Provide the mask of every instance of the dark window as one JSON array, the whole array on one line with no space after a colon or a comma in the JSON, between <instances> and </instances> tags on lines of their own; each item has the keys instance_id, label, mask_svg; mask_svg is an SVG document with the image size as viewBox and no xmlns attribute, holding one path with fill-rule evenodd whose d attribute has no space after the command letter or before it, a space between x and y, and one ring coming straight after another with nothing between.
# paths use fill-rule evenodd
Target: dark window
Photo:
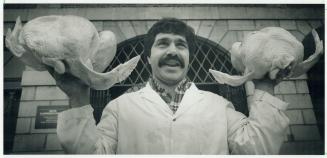
<instances>
[{"instance_id":1,"label":"dark window","mask_svg":"<svg viewBox=\"0 0 327 158\"><path fill-rule=\"evenodd\" d=\"M21 93L21 89L5 89L4 92L4 114L4 142L3 146L4 154L8 154L12 153L13 146L15 134L17 118L19 105Z\"/></svg>"},{"instance_id":2,"label":"dark window","mask_svg":"<svg viewBox=\"0 0 327 158\"><path fill-rule=\"evenodd\" d=\"M213 42L198 36L196 42L197 49L196 50L194 56L190 62L190 68L187 77L196 84L199 89L210 91L225 97L232 102L237 110L247 115L248 113L245 90L243 86L237 87L233 87L225 85L221 85L216 83L213 78L208 72L209 68L210 68L231 74L237 74L236 70L232 67L229 54L225 49ZM100 91L92 90L91 93L91 103L94 108L95 119L98 121L105 105L111 100L116 98L126 92L138 90L143 87L151 74L151 70L147 62L146 57L142 56L141 60L138 64L136 68L128 78L120 83L119 83L107 90ZM118 45L116 56L110 65L105 71L106 72L137 55L143 54L144 48L144 34L122 42Z\"/></svg>"},{"instance_id":3,"label":"dark window","mask_svg":"<svg viewBox=\"0 0 327 158\"><path fill-rule=\"evenodd\" d=\"M307 74L308 76L308 80L307 80L311 98L313 105L313 110L314 110L318 126L322 140L324 140L325 134L324 128L325 120L324 114L325 110L325 101L324 103L325 96L325 92L324 85L325 77L324 54L320 59L317 64L312 67L308 72ZM311 33L311 31L303 40L302 42L304 46L304 60L306 59L315 52L315 45L313 37ZM321 40L325 41L324 36L324 25L317 28L316 29L317 32Z\"/></svg>"}]
</instances>

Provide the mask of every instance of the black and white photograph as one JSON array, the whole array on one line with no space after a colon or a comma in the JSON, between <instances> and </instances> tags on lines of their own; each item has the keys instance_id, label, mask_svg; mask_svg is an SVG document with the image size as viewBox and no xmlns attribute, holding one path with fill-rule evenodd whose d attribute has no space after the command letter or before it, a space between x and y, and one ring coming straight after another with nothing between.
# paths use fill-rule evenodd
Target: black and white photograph
<instances>
[{"instance_id":1,"label":"black and white photograph","mask_svg":"<svg viewBox=\"0 0 327 158\"><path fill-rule=\"evenodd\" d=\"M325 146L325 55L325 3L272 4L266 3L231 4L223 3L97 3L3 3L3 155L10 155L171 155L326 155Z\"/></svg>"}]
</instances>

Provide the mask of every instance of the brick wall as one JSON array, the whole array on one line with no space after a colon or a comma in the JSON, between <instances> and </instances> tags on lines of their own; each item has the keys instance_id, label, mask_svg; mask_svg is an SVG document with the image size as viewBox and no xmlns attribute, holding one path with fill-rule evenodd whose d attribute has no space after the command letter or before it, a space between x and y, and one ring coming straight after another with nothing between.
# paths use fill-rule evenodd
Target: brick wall
<instances>
[{"instance_id":1,"label":"brick wall","mask_svg":"<svg viewBox=\"0 0 327 158\"><path fill-rule=\"evenodd\" d=\"M154 9L150 8L134 8L127 12L143 12L147 10L148 14L144 15L139 13L132 16L127 16L125 8L96 9L92 8L92 12L87 11L90 9L51 9L11 10L5 11L4 17L5 21L4 26L4 30L13 26L14 19L20 14L23 20L28 20L36 16L52 14L71 14L83 16L89 18L95 25L99 31L110 29L116 34L118 43L141 34L145 33L157 19L167 14L171 14L181 19L194 28L197 34L214 42L229 50L234 42L242 40L245 35L251 31L257 30L267 26L277 26L282 27L289 31L297 38L301 41L312 29L322 25L323 21L323 11L313 9L279 8L271 8L219 7L215 8L211 7L200 8L184 7L177 9L171 9L169 13L165 13L161 7ZM16 135L14 145L14 153L45 153L50 154L63 153L56 136L55 129L51 130L38 130L34 128L36 111L36 106L68 105L68 98L55 85L54 81L47 72L38 72L27 69L22 76L22 94L17 123ZM313 111L313 107L306 79L306 74L299 77L284 81L275 87L274 91L274 95L285 101L290 103L289 107L286 113L291 122L285 137L285 142L279 154L320 154L323 150L323 141L318 131L317 124Z\"/></svg>"}]
</instances>

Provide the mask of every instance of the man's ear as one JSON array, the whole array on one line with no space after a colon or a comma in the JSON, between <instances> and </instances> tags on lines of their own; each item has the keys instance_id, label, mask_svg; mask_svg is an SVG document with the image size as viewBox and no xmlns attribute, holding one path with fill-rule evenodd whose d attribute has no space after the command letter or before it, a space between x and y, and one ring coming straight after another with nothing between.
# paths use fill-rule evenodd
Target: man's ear
<instances>
[{"instance_id":1,"label":"man's ear","mask_svg":"<svg viewBox=\"0 0 327 158\"><path fill-rule=\"evenodd\" d=\"M150 59L148 55L147 57L146 57L149 64L151 65Z\"/></svg>"}]
</instances>

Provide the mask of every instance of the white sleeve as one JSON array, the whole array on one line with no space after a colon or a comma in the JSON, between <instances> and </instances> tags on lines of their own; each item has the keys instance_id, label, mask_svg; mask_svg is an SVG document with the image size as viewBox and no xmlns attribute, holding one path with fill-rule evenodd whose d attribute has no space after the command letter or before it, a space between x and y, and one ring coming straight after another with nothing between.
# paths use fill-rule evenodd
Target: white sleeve
<instances>
[{"instance_id":1,"label":"white sleeve","mask_svg":"<svg viewBox=\"0 0 327 158\"><path fill-rule=\"evenodd\" d=\"M228 142L231 155L232 154L278 154L281 146L283 142L286 131L289 124L289 120L284 112L289 104L282 101L266 92L259 90L255 90L254 98L250 106L249 118L239 112L235 111L232 104L227 108L228 132Z\"/></svg>"},{"instance_id":2,"label":"white sleeve","mask_svg":"<svg viewBox=\"0 0 327 158\"><path fill-rule=\"evenodd\" d=\"M57 129L57 134L60 142L62 146L66 153L79 154L90 154L94 153L101 154L115 154L117 141L117 113L113 109L109 103L104 110L102 115L101 120L97 126L93 116L93 109L90 105L86 105L79 108L75 108L67 110L62 112L58 114Z\"/></svg>"}]
</instances>

